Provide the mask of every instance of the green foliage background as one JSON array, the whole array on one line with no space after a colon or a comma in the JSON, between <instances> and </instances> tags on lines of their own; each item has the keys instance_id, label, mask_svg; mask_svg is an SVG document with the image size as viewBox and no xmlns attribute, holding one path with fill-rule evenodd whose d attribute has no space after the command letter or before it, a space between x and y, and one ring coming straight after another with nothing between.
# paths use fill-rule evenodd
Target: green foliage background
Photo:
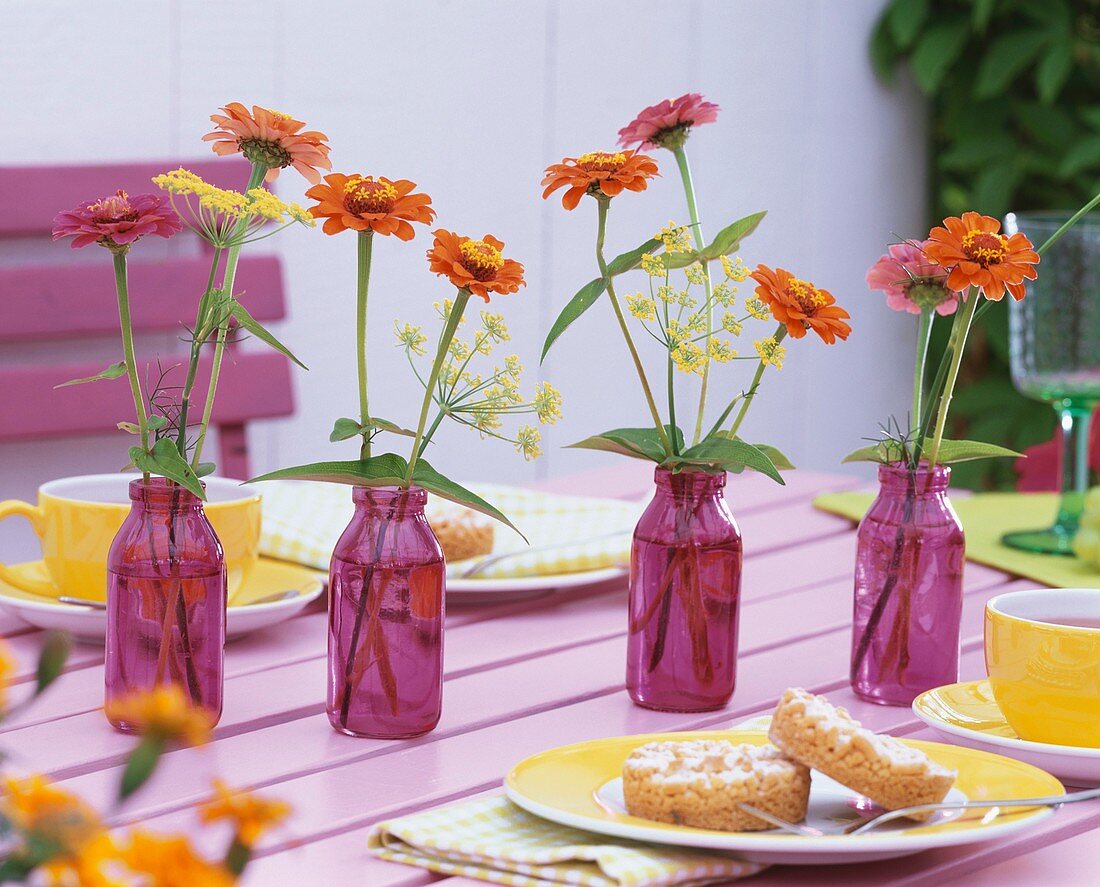
<instances>
[{"instance_id":1,"label":"green foliage background","mask_svg":"<svg viewBox=\"0 0 1100 887\"><path fill-rule=\"evenodd\" d=\"M1100 190L1100 0L892 0L886 6L871 38L871 57L879 77L890 83L905 66L930 103L930 224L971 209L1000 218L1009 210L1077 209ZM1006 301L986 313L969 345L964 377L953 400L951 437L983 440L1019 450L1052 437L1055 411L1018 394L1010 383ZM954 483L975 489L1012 488L1015 478L1011 460L987 460L954 466ZM933 367L943 349L949 325L941 323L932 344Z\"/></svg>"}]
</instances>

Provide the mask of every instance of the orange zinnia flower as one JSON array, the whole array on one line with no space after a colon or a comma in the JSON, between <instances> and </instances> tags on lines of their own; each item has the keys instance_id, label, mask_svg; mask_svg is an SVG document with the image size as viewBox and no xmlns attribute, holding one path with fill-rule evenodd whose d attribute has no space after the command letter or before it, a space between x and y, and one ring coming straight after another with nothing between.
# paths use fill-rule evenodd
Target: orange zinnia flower
<instances>
[{"instance_id":1,"label":"orange zinnia flower","mask_svg":"<svg viewBox=\"0 0 1100 887\"><path fill-rule=\"evenodd\" d=\"M350 229L358 231L370 230L384 235L394 234L405 242L414 238L414 230L409 222L430 224L436 213L429 205L432 199L425 193L412 193L416 184L407 180L391 180L384 177L363 176L334 173L324 177L325 184L317 184L306 191L306 196L319 202L308 211L316 218L325 218L324 232L331 235Z\"/></svg>"},{"instance_id":2,"label":"orange zinnia flower","mask_svg":"<svg viewBox=\"0 0 1100 887\"><path fill-rule=\"evenodd\" d=\"M1040 260L1030 240L1021 232L1008 237L1000 233L1000 223L994 218L971 211L944 220L944 227L934 227L923 250L930 259L948 270L947 287L960 293L971 287L978 287L988 300L1001 301L1006 290L1018 301L1023 299L1025 294L1023 280L1037 278L1035 266Z\"/></svg>"},{"instance_id":3,"label":"orange zinnia flower","mask_svg":"<svg viewBox=\"0 0 1100 887\"><path fill-rule=\"evenodd\" d=\"M543 199L564 186L568 188L562 198L562 205L568 210L574 209L585 194L610 198L620 194L624 189L640 193L646 189L648 179L658 175L657 163L649 156L633 152L614 152L598 151L584 154L577 158L564 158L562 162L547 167L546 174L541 183L544 187Z\"/></svg>"},{"instance_id":4,"label":"orange zinnia flower","mask_svg":"<svg viewBox=\"0 0 1100 887\"><path fill-rule=\"evenodd\" d=\"M504 257L502 253L505 244L487 233L481 240L475 240L441 229L434 232L435 239L432 249L427 252L430 269L438 275L446 275L457 288L464 289L488 302L489 292L502 293L515 293L521 285L526 285L523 275L524 267L519 262Z\"/></svg>"},{"instance_id":5,"label":"orange zinnia flower","mask_svg":"<svg viewBox=\"0 0 1100 887\"><path fill-rule=\"evenodd\" d=\"M772 269L760 263L750 276L758 283L755 294L767 304L774 318L786 326L788 334L795 339L804 337L807 330L814 330L826 344L834 344L837 338L846 340L852 329L844 320L851 316L846 311L835 304L835 299L828 291L819 289L808 281L797 278L787 270L780 268Z\"/></svg>"},{"instance_id":6,"label":"orange zinnia flower","mask_svg":"<svg viewBox=\"0 0 1100 887\"><path fill-rule=\"evenodd\" d=\"M265 179L270 182L277 177L280 169L292 166L314 185L321 181L317 168L331 170L326 134L315 131L301 131L305 124L286 114L255 105L250 113L240 102L232 102L222 108L225 114L213 114L210 118L218 128L202 137L203 141L213 141L212 150L221 157L240 152L252 163L263 163L269 167Z\"/></svg>"}]
</instances>

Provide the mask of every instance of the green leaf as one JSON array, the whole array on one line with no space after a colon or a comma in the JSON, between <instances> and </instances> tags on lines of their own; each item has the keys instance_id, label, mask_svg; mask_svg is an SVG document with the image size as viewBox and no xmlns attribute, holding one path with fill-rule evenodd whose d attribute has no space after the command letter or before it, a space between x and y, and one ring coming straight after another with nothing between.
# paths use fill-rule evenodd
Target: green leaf
<instances>
[{"instance_id":1,"label":"green leaf","mask_svg":"<svg viewBox=\"0 0 1100 887\"><path fill-rule=\"evenodd\" d=\"M38 659L36 670L36 682L34 696L39 696L59 677L70 653L71 643L67 634L50 630L47 634Z\"/></svg>"},{"instance_id":2,"label":"green leaf","mask_svg":"<svg viewBox=\"0 0 1100 887\"><path fill-rule=\"evenodd\" d=\"M416 438L416 431L408 428L403 427L389 420L376 416L372 416L369 423L370 427L377 428L383 431L397 435L412 438Z\"/></svg>"},{"instance_id":3,"label":"green leaf","mask_svg":"<svg viewBox=\"0 0 1100 887\"><path fill-rule=\"evenodd\" d=\"M753 445L758 450L768 457L777 470L781 471L786 470L794 470L796 467L785 454L778 449L772 446L758 443Z\"/></svg>"},{"instance_id":4,"label":"green leaf","mask_svg":"<svg viewBox=\"0 0 1100 887\"><path fill-rule=\"evenodd\" d=\"M144 737L127 758L119 786L119 802L125 801L146 783L155 770L166 745L162 738L150 735Z\"/></svg>"},{"instance_id":5,"label":"green leaf","mask_svg":"<svg viewBox=\"0 0 1100 887\"><path fill-rule=\"evenodd\" d=\"M365 432L359 421L349 418L343 417L337 419L329 436L330 442L336 442L352 438Z\"/></svg>"},{"instance_id":6,"label":"green leaf","mask_svg":"<svg viewBox=\"0 0 1100 887\"><path fill-rule=\"evenodd\" d=\"M495 507L476 494L441 474L423 459L418 459L414 466L413 475L413 483L434 494L472 509L501 522L521 535L527 541L526 536L516 528L508 518Z\"/></svg>"},{"instance_id":7,"label":"green leaf","mask_svg":"<svg viewBox=\"0 0 1100 887\"><path fill-rule=\"evenodd\" d=\"M878 78L884 83L889 84L893 82L898 53L898 49L889 28L886 15L881 15L878 20L872 32L869 46L872 64Z\"/></svg>"},{"instance_id":8,"label":"green leaf","mask_svg":"<svg viewBox=\"0 0 1100 887\"><path fill-rule=\"evenodd\" d=\"M195 471L197 476L201 478L212 474L216 469L216 463L212 462L200 462Z\"/></svg>"},{"instance_id":9,"label":"green leaf","mask_svg":"<svg viewBox=\"0 0 1100 887\"><path fill-rule=\"evenodd\" d=\"M116 379L126 374L126 367L125 362L119 362L110 365L99 373L91 376L74 379L54 386L54 390L66 387L101 380L105 380Z\"/></svg>"},{"instance_id":10,"label":"green leaf","mask_svg":"<svg viewBox=\"0 0 1100 887\"><path fill-rule=\"evenodd\" d=\"M616 453L659 463L663 462L668 455L656 429L652 427L643 428L619 428L590 437L568 446L572 448L591 449ZM683 447L683 435L681 429L666 425L666 433L679 450Z\"/></svg>"},{"instance_id":11,"label":"green leaf","mask_svg":"<svg viewBox=\"0 0 1100 887\"><path fill-rule=\"evenodd\" d=\"M339 461L323 461L282 469L249 479L246 483L287 479L310 480L351 485L374 486L404 486L408 465L407 461L399 455L386 453L363 460Z\"/></svg>"},{"instance_id":12,"label":"green leaf","mask_svg":"<svg viewBox=\"0 0 1100 887\"><path fill-rule=\"evenodd\" d=\"M995 97L1003 93L1017 76L1031 64L1049 38L1047 32L1031 29L1020 29L999 36L982 58L973 95L980 99Z\"/></svg>"},{"instance_id":13,"label":"green leaf","mask_svg":"<svg viewBox=\"0 0 1100 887\"><path fill-rule=\"evenodd\" d=\"M309 370L295 355L249 313L247 309L236 299L230 301L229 309L240 327L248 332L292 361L303 369Z\"/></svg>"},{"instance_id":14,"label":"green leaf","mask_svg":"<svg viewBox=\"0 0 1100 887\"><path fill-rule=\"evenodd\" d=\"M911 64L914 78L926 96L937 92L948 71L961 55L970 36L970 30L964 17L959 17L932 26L923 34L912 55Z\"/></svg>"},{"instance_id":15,"label":"green leaf","mask_svg":"<svg viewBox=\"0 0 1100 887\"><path fill-rule=\"evenodd\" d=\"M122 421L117 423L116 427L128 433L136 435L140 434L140 428L137 424L130 422Z\"/></svg>"},{"instance_id":16,"label":"green leaf","mask_svg":"<svg viewBox=\"0 0 1100 887\"><path fill-rule=\"evenodd\" d=\"M1060 170L1061 175L1066 178L1075 176L1084 171L1100 164L1100 135L1084 137L1068 147L1062 159Z\"/></svg>"},{"instance_id":17,"label":"green leaf","mask_svg":"<svg viewBox=\"0 0 1100 887\"><path fill-rule=\"evenodd\" d=\"M738 250L743 239L753 233L766 215L767 211L761 211L737 220L720 231L709 245L700 250L699 256L705 260L714 260Z\"/></svg>"},{"instance_id":18,"label":"green leaf","mask_svg":"<svg viewBox=\"0 0 1100 887\"><path fill-rule=\"evenodd\" d=\"M151 430L158 430L167 426L167 418L162 415L150 415L147 419L147 427Z\"/></svg>"},{"instance_id":19,"label":"green leaf","mask_svg":"<svg viewBox=\"0 0 1100 887\"><path fill-rule=\"evenodd\" d=\"M638 247L614 258L607 266L607 276L612 277L620 275L636 268L639 264L643 254L652 253L661 246L661 241L657 239L650 239Z\"/></svg>"},{"instance_id":20,"label":"green leaf","mask_svg":"<svg viewBox=\"0 0 1100 887\"><path fill-rule=\"evenodd\" d=\"M155 443L149 452L139 447L131 447L129 453L132 463L141 471L162 476L178 483L205 501L205 493L197 476L185 458L181 456L175 442L163 437Z\"/></svg>"},{"instance_id":21,"label":"green leaf","mask_svg":"<svg viewBox=\"0 0 1100 887\"><path fill-rule=\"evenodd\" d=\"M893 37L899 48L906 49L911 46L929 14L929 0L895 0L885 14L888 26Z\"/></svg>"},{"instance_id":22,"label":"green leaf","mask_svg":"<svg viewBox=\"0 0 1100 887\"><path fill-rule=\"evenodd\" d=\"M578 291L561 312L549 331L543 346L540 362L544 361L547 354L554 343L567 328L591 307L605 290L609 283L608 278L600 277L591 281Z\"/></svg>"},{"instance_id":23,"label":"green leaf","mask_svg":"<svg viewBox=\"0 0 1100 887\"><path fill-rule=\"evenodd\" d=\"M972 15L972 21L974 30L980 33L984 33L988 25L996 6L997 0L973 0Z\"/></svg>"},{"instance_id":24,"label":"green leaf","mask_svg":"<svg viewBox=\"0 0 1100 887\"><path fill-rule=\"evenodd\" d=\"M902 460L903 456L902 447L896 440L882 440L874 444L856 449L845 456L841 463L868 462L891 464Z\"/></svg>"},{"instance_id":25,"label":"green leaf","mask_svg":"<svg viewBox=\"0 0 1100 887\"><path fill-rule=\"evenodd\" d=\"M659 463L665 456L663 449L659 455L653 455L629 445L602 435L596 435L566 446L566 448L586 449L613 453L637 459Z\"/></svg>"},{"instance_id":26,"label":"green leaf","mask_svg":"<svg viewBox=\"0 0 1100 887\"><path fill-rule=\"evenodd\" d=\"M1074 61L1074 45L1071 38L1057 42L1049 49L1036 68L1036 86L1041 101L1045 104L1052 103L1064 86L1072 70Z\"/></svg>"},{"instance_id":27,"label":"green leaf","mask_svg":"<svg viewBox=\"0 0 1100 887\"><path fill-rule=\"evenodd\" d=\"M674 461L678 464L687 464L712 466L730 470L726 466L746 467L764 474L781 484L785 483L769 456L756 447L739 439L731 439L715 436L704 440L687 450Z\"/></svg>"},{"instance_id":28,"label":"green leaf","mask_svg":"<svg viewBox=\"0 0 1100 887\"><path fill-rule=\"evenodd\" d=\"M663 253L660 257L667 270L672 270L682 268L699 261L701 254L692 249L687 251L679 251L672 253Z\"/></svg>"},{"instance_id":29,"label":"green leaf","mask_svg":"<svg viewBox=\"0 0 1100 887\"><path fill-rule=\"evenodd\" d=\"M975 180L973 198L975 206L982 212L999 218L1010 208L1012 195L1023 176L1023 168L1010 157L989 164L980 172Z\"/></svg>"},{"instance_id":30,"label":"green leaf","mask_svg":"<svg viewBox=\"0 0 1100 887\"><path fill-rule=\"evenodd\" d=\"M942 439L937 459L938 462L949 464L988 458L1018 458L1023 454L1000 446L979 441Z\"/></svg>"}]
</instances>

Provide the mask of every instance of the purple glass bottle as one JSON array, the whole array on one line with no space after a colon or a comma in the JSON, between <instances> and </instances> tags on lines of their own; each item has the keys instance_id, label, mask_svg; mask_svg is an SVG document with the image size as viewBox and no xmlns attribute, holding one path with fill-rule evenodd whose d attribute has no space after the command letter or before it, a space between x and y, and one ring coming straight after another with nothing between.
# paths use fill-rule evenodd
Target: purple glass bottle
<instances>
[{"instance_id":1,"label":"purple glass bottle","mask_svg":"<svg viewBox=\"0 0 1100 887\"><path fill-rule=\"evenodd\" d=\"M426 492L419 487L406 488L353 487L354 516L335 547L330 567L328 717L335 730L353 736L386 739L415 737L433 730L440 718L442 701L445 564L442 550L425 517Z\"/></svg>"},{"instance_id":2,"label":"purple glass bottle","mask_svg":"<svg viewBox=\"0 0 1100 887\"><path fill-rule=\"evenodd\" d=\"M131 509L108 551L108 571L105 682L106 702L164 683L177 683L194 703L208 710L216 720L221 715L223 695L223 668L227 595L226 574L222 548L197 496L165 478L151 477L147 482L137 478L129 483ZM134 732L130 724L111 718L112 726L124 732Z\"/></svg>"},{"instance_id":3,"label":"purple glass bottle","mask_svg":"<svg viewBox=\"0 0 1100 887\"><path fill-rule=\"evenodd\" d=\"M951 473L948 466L920 466L915 472L900 464L879 466L880 492L859 525L857 537L851 679L854 692L866 701L907 707L921 692L958 681L962 586L965 545L962 527L946 495Z\"/></svg>"},{"instance_id":4,"label":"purple glass bottle","mask_svg":"<svg viewBox=\"0 0 1100 887\"><path fill-rule=\"evenodd\" d=\"M725 706L735 688L742 553L742 537L722 494L726 473L674 472L658 467L655 473L656 492L634 531L629 586L629 623L626 685L632 701L643 707L665 711L689 712L713 710Z\"/></svg>"}]
</instances>

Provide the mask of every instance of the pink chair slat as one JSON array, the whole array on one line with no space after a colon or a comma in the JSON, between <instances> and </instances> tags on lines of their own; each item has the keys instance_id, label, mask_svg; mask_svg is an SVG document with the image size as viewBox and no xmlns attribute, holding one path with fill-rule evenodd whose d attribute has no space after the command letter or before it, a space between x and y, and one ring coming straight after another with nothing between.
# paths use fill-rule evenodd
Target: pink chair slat
<instances>
[{"instance_id":1,"label":"pink chair slat","mask_svg":"<svg viewBox=\"0 0 1100 887\"><path fill-rule=\"evenodd\" d=\"M109 262L61 265L0 266L0 344L21 341L118 334L117 301ZM152 262L131 261L129 269L129 283L133 297L133 322L138 331L182 329L181 324L194 316L194 309L209 272L210 258L199 256ZM242 303L261 321L275 320L285 316L282 270L278 259L272 256L245 257L240 260L236 290L242 294Z\"/></svg>"},{"instance_id":2,"label":"pink chair slat","mask_svg":"<svg viewBox=\"0 0 1100 887\"><path fill-rule=\"evenodd\" d=\"M251 166L245 161L236 157L227 159L172 160L94 165L83 165L0 167L0 236L22 236L50 232L55 215L84 201L112 194L120 188L131 193L157 192L151 180L154 176L182 165L219 187L240 190L247 184Z\"/></svg>"},{"instance_id":3,"label":"pink chair slat","mask_svg":"<svg viewBox=\"0 0 1100 887\"><path fill-rule=\"evenodd\" d=\"M98 364L61 367L21 367L0 369L0 416L5 417L0 427L0 441L42 438L111 431L119 420L132 420L133 407L129 388L124 378L55 389L55 385L68 379L88 376L101 371L104 366ZM214 412L214 424L243 422L254 418L287 415L293 410L289 365L285 358L273 352L240 352L224 361ZM209 377L209 360L200 365L196 391L204 393ZM156 379L157 365L147 364L145 375ZM171 384L182 384L182 367L174 372Z\"/></svg>"}]
</instances>

